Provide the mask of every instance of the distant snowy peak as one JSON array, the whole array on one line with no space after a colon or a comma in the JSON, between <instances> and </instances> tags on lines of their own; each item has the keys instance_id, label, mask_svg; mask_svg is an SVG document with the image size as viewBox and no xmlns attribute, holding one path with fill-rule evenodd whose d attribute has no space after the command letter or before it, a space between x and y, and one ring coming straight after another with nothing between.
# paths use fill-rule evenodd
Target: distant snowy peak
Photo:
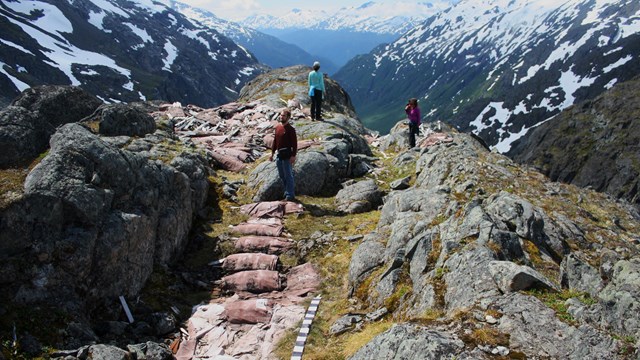
<instances>
[{"instance_id":1,"label":"distant snowy peak","mask_svg":"<svg viewBox=\"0 0 640 360\"><path fill-rule=\"evenodd\" d=\"M329 17L330 15L323 11L316 11L302 10L296 8L280 16L264 15L255 15L247 18L240 22L240 24L260 30L261 29L278 29L301 28L312 28L319 22Z\"/></svg>"},{"instance_id":2,"label":"distant snowy peak","mask_svg":"<svg viewBox=\"0 0 640 360\"><path fill-rule=\"evenodd\" d=\"M427 18L446 9L458 1L452 0L437 0L433 2L424 2L418 3L404 0L400 1L386 1L370 1L358 6L344 7L335 12L330 13L323 11L310 11L298 9L294 9L290 12L281 16L257 15L249 17L241 22L241 24L258 29L272 30L277 29L307 29L330 30L347 30L361 32L370 32L390 34L402 34Z\"/></svg>"}]
</instances>

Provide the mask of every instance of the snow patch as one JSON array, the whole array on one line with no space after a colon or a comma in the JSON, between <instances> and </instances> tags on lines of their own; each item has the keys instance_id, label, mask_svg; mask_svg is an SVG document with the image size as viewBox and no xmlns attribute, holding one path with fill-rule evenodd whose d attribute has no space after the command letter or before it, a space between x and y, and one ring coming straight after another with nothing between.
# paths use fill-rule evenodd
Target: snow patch
<instances>
[{"instance_id":1,"label":"snow patch","mask_svg":"<svg viewBox=\"0 0 640 360\"><path fill-rule=\"evenodd\" d=\"M604 86L607 89L611 89L617 82L618 80L619 79L615 78L611 80Z\"/></svg>"},{"instance_id":2,"label":"snow patch","mask_svg":"<svg viewBox=\"0 0 640 360\"><path fill-rule=\"evenodd\" d=\"M245 67L239 71L239 75L240 74L247 76L251 76L256 69L251 67Z\"/></svg>"},{"instance_id":3,"label":"snow patch","mask_svg":"<svg viewBox=\"0 0 640 360\"><path fill-rule=\"evenodd\" d=\"M26 89L30 87L29 85L16 78L7 72L4 68L5 66L9 67L11 67L6 64L2 62L0 62L0 72L9 78L17 89L21 92Z\"/></svg>"},{"instance_id":4,"label":"snow patch","mask_svg":"<svg viewBox=\"0 0 640 360\"><path fill-rule=\"evenodd\" d=\"M170 68L173 63L177 57L178 55L178 50L168 39L164 45L164 49L167 54L167 55L163 60L164 65L162 69L171 72Z\"/></svg>"},{"instance_id":5,"label":"snow patch","mask_svg":"<svg viewBox=\"0 0 640 360\"><path fill-rule=\"evenodd\" d=\"M12 42L2 39L0 39L0 42L6 45L14 48L28 54L35 56L35 54L21 46Z\"/></svg>"},{"instance_id":6,"label":"snow patch","mask_svg":"<svg viewBox=\"0 0 640 360\"><path fill-rule=\"evenodd\" d=\"M610 71L627 63L633 60L633 58L631 55L627 55L626 57L620 59L614 63L604 68L603 67L603 72L606 73L610 72Z\"/></svg>"},{"instance_id":7,"label":"snow patch","mask_svg":"<svg viewBox=\"0 0 640 360\"><path fill-rule=\"evenodd\" d=\"M113 13L120 16L126 18L130 18L129 14L122 9L116 6L109 1L105 0L89 0L96 6L104 11Z\"/></svg>"},{"instance_id":8,"label":"snow patch","mask_svg":"<svg viewBox=\"0 0 640 360\"><path fill-rule=\"evenodd\" d=\"M104 22L104 18L106 17L106 13L102 11L98 12L94 12L92 10L89 14L89 17L88 22L97 28L101 30L106 33L110 33L113 31L105 29L103 24Z\"/></svg>"},{"instance_id":9,"label":"snow patch","mask_svg":"<svg viewBox=\"0 0 640 360\"><path fill-rule=\"evenodd\" d=\"M98 65L102 65L113 69L130 79L131 74L130 70L118 66L113 59L101 54L83 50L67 42L62 38L52 36L39 29L6 16L7 20L20 27L24 32L35 40L42 47L48 50L42 54L47 58L46 63L59 69L66 74L72 85L78 86L82 84L74 75L72 69L73 65L77 64L93 66ZM60 31L64 28L59 26L63 21L56 17L62 13L51 10L49 6L50 11L46 13L54 17L50 19L46 16L37 20L41 23L45 23L49 22L58 25L57 29ZM21 4L11 2L10 5ZM50 28L46 27L50 33Z\"/></svg>"},{"instance_id":10,"label":"snow patch","mask_svg":"<svg viewBox=\"0 0 640 360\"><path fill-rule=\"evenodd\" d=\"M79 73L82 75L90 76L99 75L99 73L92 69L88 69L90 70L84 70Z\"/></svg>"},{"instance_id":11,"label":"snow patch","mask_svg":"<svg viewBox=\"0 0 640 360\"><path fill-rule=\"evenodd\" d=\"M560 87L564 90L565 94L565 101L560 105L560 109L565 108L574 104L575 100L574 93L579 89L583 87L587 87L593 84L598 78L592 78L586 77L582 78L577 75L570 70L562 73L559 81L560 83Z\"/></svg>"},{"instance_id":12,"label":"snow patch","mask_svg":"<svg viewBox=\"0 0 640 360\"><path fill-rule=\"evenodd\" d=\"M135 25L130 23L125 22L124 25L130 28L133 32L135 34L142 39L143 42L147 43L152 43L154 42L153 38L149 35L145 29L141 29Z\"/></svg>"},{"instance_id":13,"label":"snow patch","mask_svg":"<svg viewBox=\"0 0 640 360\"><path fill-rule=\"evenodd\" d=\"M73 28L71 23L57 7L53 5L41 2L31 1L19 1L17 2L9 2L5 4L14 11L25 16L29 16L33 12L38 11L43 13L43 16L29 22L34 25L42 29L46 29L48 32L67 33L73 33Z\"/></svg>"}]
</instances>

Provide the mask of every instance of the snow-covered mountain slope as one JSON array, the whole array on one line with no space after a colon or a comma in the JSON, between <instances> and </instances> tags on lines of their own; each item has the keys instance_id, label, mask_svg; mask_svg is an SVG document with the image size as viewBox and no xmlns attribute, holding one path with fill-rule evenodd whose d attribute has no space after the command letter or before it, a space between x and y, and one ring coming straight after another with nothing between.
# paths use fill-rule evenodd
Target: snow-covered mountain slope
<instances>
[{"instance_id":1,"label":"snow-covered mountain slope","mask_svg":"<svg viewBox=\"0 0 640 360\"><path fill-rule=\"evenodd\" d=\"M398 1L380 0L366 2L359 6L343 7L336 12L320 11L313 11L301 9L293 9L289 12L277 17L269 15L257 15L249 17L242 21L243 25L259 29L271 30L298 29L325 30L367 32L386 34L395 34L400 35L432 15L447 8L459 0L437 0L430 2L421 2L402 0Z\"/></svg>"},{"instance_id":2,"label":"snow-covered mountain slope","mask_svg":"<svg viewBox=\"0 0 640 360\"><path fill-rule=\"evenodd\" d=\"M458 126L462 130L475 132L500 151L508 151L511 143L525 134L528 129L556 114L571 104L594 97L617 83L631 78L640 72L640 2L633 0L566 0L557 2L545 0L464 0L455 6L434 16L393 43L379 48L348 63L335 76L349 92L359 113L369 127L386 133L403 115L403 105L408 97L419 97L426 120L443 120Z\"/></svg>"},{"instance_id":3,"label":"snow-covered mountain slope","mask_svg":"<svg viewBox=\"0 0 640 360\"><path fill-rule=\"evenodd\" d=\"M295 45L284 42L276 37L263 33L252 28L219 18L209 11L193 7L183 3L175 1L171 1L171 7L175 10L180 12L188 18L198 22L223 34L251 52L260 62L274 68L302 64L311 64L315 60L313 56Z\"/></svg>"},{"instance_id":4,"label":"snow-covered mountain slope","mask_svg":"<svg viewBox=\"0 0 640 360\"><path fill-rule=\"evenodd\" d=\"M260 65L251 54L220 33L190 20L168 7L169 1L135 0L14 0L0 2L0 104L5 105L26 87L42 84L78 85L107 102L150 100L157 99L186 102L204 106L211 106L223 103L235 98L239 89L260 71Z\"/></svg>"}]
</instances>

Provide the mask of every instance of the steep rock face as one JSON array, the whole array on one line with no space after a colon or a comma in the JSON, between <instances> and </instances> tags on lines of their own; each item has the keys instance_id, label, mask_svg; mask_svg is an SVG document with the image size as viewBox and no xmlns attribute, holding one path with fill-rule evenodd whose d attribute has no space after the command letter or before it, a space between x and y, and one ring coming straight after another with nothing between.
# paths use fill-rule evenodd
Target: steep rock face
<instances>
[{"instance_id":1,"label":"steep rock face","mask_svg":"<svg viewBox=\"0 0 640 360\"><path fill-rule=\"evenodd\" d=\"M461 131L474 132L502 152L508 151L511 143L535 125L575 103L593 98L618 82L626 81L640 73L638 62L638 28L635 24L640 8L636 2L623 0L607 1L573 0L553 3L539 0L462 1L449 9L435 15L388 45L381 45L368 54L356 57L334 75L346 88L367 127L386 133L404 114L402 110L407 98L419 98L425 121L441 120L454 125Z\"/></svg>"},{"instance_id":2,"label":"steep rock face","mask_svg":"<svg viewBox=\"0 0 640 360\"><path fill-rule=\"evenodd\" d=\"M605 192L615 197L625 199L640 207L640 124L637 120L640 116L640 79L636 79L619 84L595 99L578 104L564 111L552 120L535 128L520 141L515 143L513 148L509 153L516 161L533 165L553 180L565 182L584 187L589 186L598 191Z\"/></svg>"},{"instance_id":3,"label":"steep rock face","mask_svg":"<svg viewBox=\"0 0 640 360\"><path fill-rule=\"evenodd\" d=\"M364 309L374 310L384 307L390 310L393 318L429 323L428 329L414 326L395 327L379 336L355 354L354 359L366 358L374 354L418 348L414 338L431 339L439 345L428 350L443 352L438 356L475 359L490 358L494 354L572 359L626 358L621 353L626 345L612 337L611 331L636 337L640 334L634 304L640 295L636 290L637 268L640 215L633 207L611 201L600 194L550 182L541 174L519 167L506 157L490 152L470 135L453 133L453 142L429 146L418 152L402 153L399 157L413 157L416 165L416 184L405 190L393 191L386 197L377 228L353 253L349 274L351 293ZM552 298L571 291L572 313L577 314L569 320L537 299ZM594 267L608 269L599 281ZM402 358L421 359L421 354L413 352ZM491 334L491 340L478 337L479 332ZM579 295L585 290L594 295ZM456 346L460 340L468 346Z\"/></svg>"},{"instance_id":4,"label":"steep rock face","mask_svg":"<svg viewBox=\"0 0 640 360\"><path fill-rule=\"evenodd\" d=\"M47 155L29 174L24 185L24 194L0 212L0 284L3 301L14 301L20 304L42 304L60 307L83 322L88 313L105 302L113 301L120 295L133 296L139 293L155 266L164 266L173 261L184 250L194 217L204 206L209 186L207 178L209 172L208 161L178 140L164 122L159 122L158 130L138 138L126 136L100 137L77 123L62 125L51 139L51 148Z\"/></svg>"},{"instance_id":5,"label":"steep rock face","mask_svg":"<svg viewBox=\"0 0 640 360\"><path fill-rule=\"evenodd\" d=\"M190 20L160 2L119 0L101 1L83 0L77 1L65 0L61 1L9 1L0 4L0 26L3 30L0 36L0 103L8 102L28 87L43 84L77 85L106 102L131 102L143 100L157 100L190 102L202 106L212 106L231 101L245 82L260 72L261 67L253 56L228 38L214 30Z\"/></svg>"}]
</instances>

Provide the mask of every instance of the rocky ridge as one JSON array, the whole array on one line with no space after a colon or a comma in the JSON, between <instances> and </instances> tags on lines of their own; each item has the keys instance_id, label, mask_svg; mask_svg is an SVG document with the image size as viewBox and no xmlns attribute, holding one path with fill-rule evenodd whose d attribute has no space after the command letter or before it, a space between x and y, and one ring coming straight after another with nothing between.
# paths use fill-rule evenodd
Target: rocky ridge
<instances>
[{"instance_id":1,"label":"rocky ridge","mask_svg":"<svg viewBox=\"0 0 640 360\"><path fill-rule=\"evenodd\" d=\"M629 204L592 191L547 181L544 176L489 150L470 135L460 134L443 124L424 128L417 148L405 151L406 125L398 124L388 138L372 137L352 114L348 96L331 81L324 123L309 121L304 68L292 67L259 77L244 89L241 101L210 109L174 104L138 104L102 107L81 123L63 124L51 138L51 149L27 177L22 194L0 213L3 303L0 313L12 312L14 303L32 309L63 304L67 314L59 320L61 337L52 343L67 350L56 352L55 357L88 358L168 357L186 348L186 358L203 355L271 359L291 356L295 319L302 314L302 300L282 298L283 276L288 277L298 265L309 263L319 270L323 298L305 355L328 354L337 358L368 359L383 354L392 358L453 357L464 359L514 358L588 359L637 357L639 329L635 307L640 291L637 283L640 216ZM296 168L297 190L305 211L279 221L250 221L241 205L278 199L282 194L273 163L264 160L278 112L285 105L291 109L301 148ZM236 269L249 270L243 258L260 258L257 272L275 264L274 289L235 277ZM235 237L249 227L270 236L292 235L261 245L264 254L236 255L256 251L235 247L256 242ZM259 299L260 310L234 324L221 316L223 306L227 314ZM198 258L222 260L197 273L186 271L187 264ZM181 304L175 310L165 301L154 307L147 293L156 291ZM39 334L28 334L17 317L19 344L37 343ZM129 325L116 297L126 295L136 321ZM200 339L223 339L227 336L257 341L217 343ZM177 279L152 287L163 272ZM192 303L190 291L207 295ZM269 344L273 352L260 352L260 344ZM2 335L10 333L10 325L3 322ZM126 133L103 134L114 127ZM190 324L181 335L179 321ZM210 225L192 225L197 217ZM120 345L89 345L95 341ZM281 252L277 261L268 251Z\"/></svg>"},{"instance_id":2,"label":"rocky ridge","mask_svg":"<svg viewBox=\"0 0 640 360\"><path fill-rule=\"evenodd\" d=\"M351 293L361 308L369 311L386 307L394 326L361 349L349 359L367 359L376 354L388 354L394 358L418 359L425 353L437 358L453 356L462 359L491 358L496 355L532 358L577 359L633 358L640 329L634 326L635 306L629 300L640 295L634 273L638 259L638 212L628 203L615 201L604 195L548 181L542 174L520 167L506 157L491 152L470 136L453 132L451 142L433 145L400 157L398 161L415 163L416 175L413 186L405 190L391 192L385 199L377 229L366 237L353 255L349 271Z\"/></svg>"},{"instance_id":3,"label":"rocky ridge","mask_svg":"<svg viewBox=\"0 0 640 360\"><path fill-rule=\"evenodd\" d=\"M189 246L188 239L195 220L209 218L212 210L207 202L211 179L216 177L213 168L240 173L248 165L263 156L280 109L289 105L301 131L301 164L308 150L327 159L322 168L335 167L324 187L312 187L300 182L299 193L313 195L336 188L333 182L346 177L368 161L369 150L363 137L365 132L358 120L330 112L333 106L354 113L348 102L332 102L325 115L330 121L308 125L308 136L302 135L307 111L296 99L290 98L276 108L259 101L228 104L214 109L204 109L191 105L146 103L103 105L81 120L60 126L51 138L51 147L26 178L22 191L17 191L2 210L1 227L3 301L10 309L36 307L43 309L57 307L67 318L60 329L65 335L55 339L55 347L67 349L98 341L124 337L146 349L152 347L148 342L159 336L171 335L175 339L177 309L154 313L139 297L145 284L149 283L154 270L172 267ZM55 102L39 101L59 92L62 88L44 87L23 94L15 103L17 109L31 102L27 98L37 98L35 102L46 104L39 109L44 114L55 113ZM104 351L116 357L134 351L84 346L54 354L81 358ZM129 306L137 322L132 324L123 321L118 299L122 294L128 300L139 298ZM215 277L205 278L182 274L188 285L213 289ZM240 183L223 181L222 196L234 200ZM276 197L277 179L261 179L263 193ZM36 338L27 351L37 355L40 333L30 334L20 332L20 340ZM274 79L291 73L303 78L308 69L297 67L276 72ZM297 83L298 88L287 88L295 93L304 93L305 83ZM291 279L288 283L298 297L304 295ZM11 317L23 330L27 318ZM72 92L67 91L67 100L73 102ZM290 301L297 309L294 314L304 310ZM308 167L313 172L313 161L308 161ZM216 247L222 240L215 239Z\"/></svg>"}]
</instances>

